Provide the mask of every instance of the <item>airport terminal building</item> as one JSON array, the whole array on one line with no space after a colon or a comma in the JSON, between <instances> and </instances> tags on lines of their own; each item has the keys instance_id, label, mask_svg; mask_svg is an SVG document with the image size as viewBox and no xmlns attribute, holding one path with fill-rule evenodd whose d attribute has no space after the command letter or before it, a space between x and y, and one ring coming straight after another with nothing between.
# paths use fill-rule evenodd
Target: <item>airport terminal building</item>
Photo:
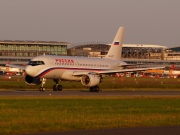
<instances>
[{"instance_id":1,"label":"airport terminal building","mask_svg":"<svg viewBox=\"0 0 180 135\"><path fill-rule=\"evenodd\" d=\"M0 64L3 65L4 65L9 61L13 64L27 64L29 60L33 57L41 55L67 55L67 46L68 46L71 44L66 42L48 41L24 41L14 40L16 41L8 40L0 40Z\"/></svg>"},{"instance_id":2,"label":"airport terminal building","mask_svg":"<svg viewBox=\"0 0 180 135\"><path fill-rule=\"evenodd\" d=\"M36 56L43 55L56 55L67 56L65 55L72 56L93 57L97 57L101 58L105 56L110 48L110 44L100 43L95 43L76 45L71 45L73 44L67 42L49 41L34 41L4 40L0 40L0 65L5 65L5 64L10 61L12 65L13 64L27 64L30 59ZM180 66L180 52L178 47L176 48L168 48L164 46L160 45L135 44L123 44L122 51L122 59L126 62L132 64L139 64L158 65L163 66L175 64Z\"/></svg>"},{"instance_id":3,"label":"airport terminal building","mask_svg":"<svg viewBox=\"0 0 180 135\"><path fill-rule=\"evenodd\" d=\"M179 49L172 48L174 49L168 48L165 46L160 45L142 44L123 44L122 51L122 60L130 64L143 64L161 66L169 66L173 64L180 66L180 51L176 51ZM78 56L93 57L97 57L101 58L105 56L107 53L110 47L110 44L105 44L98 43L94 44L88 44L72 46L71 48L68 48L68 55L73 56Z\"/></svg>"},{"instance_id":4,"label":"airport terminal building","mask_svg":"<svg viewBox=\"0 0 180 135\"><path fill-rule=\"evenodd\" d=\"M161 57L162 57L160 53L161 53L166 49L167 49L167 47L159 45L155 45L139 44L123 44L122 49L122 57L125 58L132 59L130 58L145 59L161 59ZM84 45L79 45L72 47L68 49L68 55L74 56L78 56L95 57L104 57L107 53L111 45L109 44L88 44ZM153 53L157 53L156 54L156 55L151 54ZM159 55L157 55L158 54L159 52Z\"/></svg>"}]
</instances>

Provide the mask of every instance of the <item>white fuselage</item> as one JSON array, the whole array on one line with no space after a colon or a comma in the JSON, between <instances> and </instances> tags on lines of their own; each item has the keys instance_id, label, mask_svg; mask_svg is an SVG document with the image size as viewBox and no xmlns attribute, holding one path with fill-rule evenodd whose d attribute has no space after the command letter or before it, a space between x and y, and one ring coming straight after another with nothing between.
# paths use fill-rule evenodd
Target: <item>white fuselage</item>
<instances>
[{"instance_id":1,"label":"white fuselage","mask_svg":"<svg viewBox=\"0 0 180 135\"><path fill-rule=\"evenodd\" d=\"M45 63L42 65L37 65L33 66L31 65L27 65L25 70L27 74L33 77L44 78L53 79L72 80L80 80L80 76L74 76L73 73L79 71L87 73L92 72L96 72L104 70L120 69L121 68L117 66L120 65L126 65L126 63L122 61L118 60L113 60L101 58L94 58L80 57L62 56L58 56L42 55L44 56L40 56L36 57L30 61L42 61Z\"/></svg>"}]
</instances>

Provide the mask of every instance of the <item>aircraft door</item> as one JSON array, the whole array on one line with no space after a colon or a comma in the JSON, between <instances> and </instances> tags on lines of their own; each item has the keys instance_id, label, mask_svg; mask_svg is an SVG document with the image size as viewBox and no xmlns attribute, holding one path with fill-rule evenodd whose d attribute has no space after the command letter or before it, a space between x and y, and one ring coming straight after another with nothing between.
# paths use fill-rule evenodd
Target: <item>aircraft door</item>
<instances>
[{"instance_id":1,"label":"aircraft door","mask_svg":"<svg viewBox=\"0 0 180 135\"><path fill-rule=\"evenodd\" d=\"M50 67L54 66L54 62L51 58L47 58L48 60L47 61L47 65L51 66Z\"/></svg>"}]
</instances>

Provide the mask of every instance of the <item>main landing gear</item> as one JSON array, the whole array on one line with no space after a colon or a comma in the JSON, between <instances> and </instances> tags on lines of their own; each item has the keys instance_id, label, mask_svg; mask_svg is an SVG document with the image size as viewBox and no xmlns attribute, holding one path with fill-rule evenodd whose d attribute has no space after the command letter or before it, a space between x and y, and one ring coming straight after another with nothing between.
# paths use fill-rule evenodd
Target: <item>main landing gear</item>
<instances>
[{"instance_id":1,"label":"main landing gear","mask_svg":"<svg viewBox=\"0 0 180 135\"><path fill-rule=\"evenodd\" d=\"M92 86L94 87L90 87L90 92L99 92L99 86Z\"/></svg>"},{"instance_id":2,"label":"main landing gear","mask_svg":"<svg viewBox=\"0 0 180 135\"><path fill-rule=\"evenodd\" d=\"M53 91L62 91L62 85L59 85L58 83L59 79L54 79L53 81L57 84L53 85Z\"/></svg>"}]
</instances>

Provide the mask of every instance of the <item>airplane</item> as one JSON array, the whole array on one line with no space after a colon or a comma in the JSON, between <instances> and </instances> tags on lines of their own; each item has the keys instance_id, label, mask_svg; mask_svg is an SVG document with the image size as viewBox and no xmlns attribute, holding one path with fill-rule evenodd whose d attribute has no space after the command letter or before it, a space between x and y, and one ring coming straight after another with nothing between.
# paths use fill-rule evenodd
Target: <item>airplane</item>
<instances>
[{"instance_id":1,"label":"airplane","mask_svg":"<svg viewBox=\"0 0 180 135\"><path fill-rule=\"evenodd\" d=\"M143 73L147 74L145 73L152 75L154 75L154 77L160 76L161 77L175 78L179 78L180 76L180 69L177 67L175 67L175 63L174 65L173 63L171 67L166 67L163 69L153 69L147 70Z\"/></svg>"},{"instance_id":2,"label":"airplane","mask_svg":"<svg viewBox=\"0 0 180 135\"><path fill-rule=\"evenodd\" d=\"M163 67L159 67L141 68L129 69L125 69L125 68L130 65L121 60L122 45L123 41L124 31L124 27L120 27L115 37L107 54L104 58L80 57L74 56L63 56L49 55L45 55L39 56L32 58L26 66L20 66L8 64L5 65L7 66L14 67L18 67L25 70L26 74L25 78L25 82L29 85L37 85L41 84L40 91L44 91L45 90L44 85L46 81L46 79L52 79L57 84L53 85L53 91L62 91L62 87L63 86L58 84L59 81L80 81L84 86L89 87L91 93L92 92L99 92L99 88L98 84L102 82L103 77L102 76L104 75L116 73L120 73L132 71L140 71L150 69L165 68Z\"/></svg>"}]
</instances>

